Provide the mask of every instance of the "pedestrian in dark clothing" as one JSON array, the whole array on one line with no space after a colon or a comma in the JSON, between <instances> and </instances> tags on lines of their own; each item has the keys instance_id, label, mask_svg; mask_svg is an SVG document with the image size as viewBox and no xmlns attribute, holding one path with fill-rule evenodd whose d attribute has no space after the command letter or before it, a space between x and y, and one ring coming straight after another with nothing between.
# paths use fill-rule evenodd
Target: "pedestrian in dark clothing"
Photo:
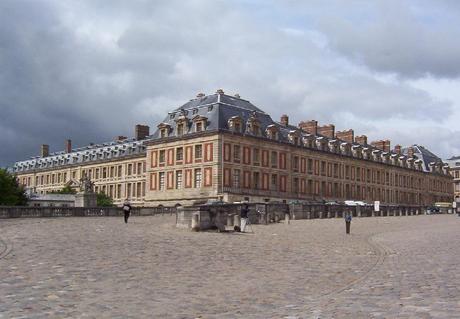
<instances>
[{"instance_id":1,"label":"pedestrian in dark clothing","mask_svg":"<svg viewBox=\"0 0 460 319\"><path fill-rule=\"evenodd\" d=\"M126 199L123 205L124 219L125 223L128 223L128 219L130 215L131 208L132 208L128 200L129 199Z\"/></svg>"}]
</instances>

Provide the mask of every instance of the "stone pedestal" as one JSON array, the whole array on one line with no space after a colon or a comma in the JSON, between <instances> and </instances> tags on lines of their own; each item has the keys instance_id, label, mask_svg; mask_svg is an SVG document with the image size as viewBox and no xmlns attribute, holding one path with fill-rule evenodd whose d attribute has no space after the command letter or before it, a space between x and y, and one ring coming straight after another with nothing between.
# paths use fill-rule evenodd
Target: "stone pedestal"
<instances>
[{"instance_id":1,"label":"stone pedestal","mask_svg":"<svg viewBox=\"0 0 460 319\"><path fill-rule=\"evenodd\" d=\"M95 193L79 193L75 195L75 207L97 207L97 194Z\"/></svg>"}]
</instances>

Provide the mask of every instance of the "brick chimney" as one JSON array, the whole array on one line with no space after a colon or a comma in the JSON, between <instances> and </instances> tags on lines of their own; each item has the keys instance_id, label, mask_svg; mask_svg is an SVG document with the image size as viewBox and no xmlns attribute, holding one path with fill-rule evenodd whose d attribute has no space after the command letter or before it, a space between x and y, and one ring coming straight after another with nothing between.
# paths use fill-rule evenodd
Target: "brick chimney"
<instances>
[{"instance_id":1,"label":"brick chimney","mask_svg":"<svg viewBox=\"0 0 460 319\"><path fill-rule=\"evenodd\" d=\"M300 125L298 125L300 129L310 134L317 135L318 122L315 120L309 120L311 121L303 122L303 121L298 124Z\"/></svg>"},{"instance_id":2,"label":"brick chimney","mask_svg":"<svg viewBox=\"0 0 460 319\"><path fill-rule=\"evenodd\" d=\"M414 146L413 148L412 146L408 148L408 152L407 154L408 158L413 158L414 156L415 151Z\"/></svg>"},{"instance_id":3,"label":"brick chimney","mask_svg":"<svg viewBox=\"0 0 460 319\"><path fill-rule=\"evenodd\" d=\"M143 139L149 135L149 126L145 125L143 125L137 124L135 127L135 139L138 140L139 140Z\"/></svg>"},{"instance_id":4,"label":"brick chimney","mask_svg":"<svg viewBox=\"0 0 460 319\"><path fill-rule=\"evenodd\" d=\"M72 151L72 144L70 139L67 139L65 142L65 152L67 153L71 153Z\"/></svg>"},{"instance_id":5,"label":"brick chimney","mask_svg":"<svg viewBox=\"0 0 460 319\"><path fill-rule=\"evenodd\" d=\"M354 141L354 133L353 129L348 129L350 130L338 131L336 133L336 138L347 142L349 143L353 143Z\"/></svg>"},{"instance_id":6,"label":"brick chimney","mask_svg":"<svg viewBox=\"0 0 460 319\"><path fill-rule=\"evenodd\" d=\"M126 136L122 136L120 135L116 137L115 140L118 141L123 141L127 139L127 137Z\"/></svg>"},{"instance_id":7,"label":"brick chimney","mask_svg":"<svg viewBox=\"0 0 460 319\"><path fill-rule=\"evenodd\" d=\"M379 141L374 141L370 143L371 145L380 150L384 151L385 141L381 140L377 140Z\"/></svg>"},{"instance_id":8,"label":"brick chimney","mask_svg":"<svg viewBox=\"0 0 460 319\"><path fill-rule=\"evenodd\" d=\"M356 136L355 138L355 142L361 145L367 145L367 137L366 135L362 135L360 136Z\"/></svg>"},{"instance_id":9,"label":"brick chimney","mask_svg":"<svg viewBox=\"0 0 460 319\"><path fill-rule=\"evenodd\" d=\"M43 157L48 157L49 155L49 145L43 144L41 146L40 152L40 156Z\"/></svg>"},{"instance_id":10,"label":"brick chimney","mask_svg":"<svg viewBox=\"0 0 460 319\"><path fill-rule=\"evenodd\" d=\"M318 127L318 134L322 135L329 138L334 138L335 136L335 127L333 124L330 124L326 125Z\"/></svg>"},{"instance_id":11,"label":"brick chimney","mask_svg":"<svg viewBox=\"0 0 460 319\"><path fill-rule=\"evenodd\" d=\"M401 145L397 144L397 146L396 144L393 151L398 154L401 154Z\"/></svg>"},{"instance_id":12,"label":"brick chimney","mask_svg":"<svg viewBox=\"0 0 460 319\"><path fill-rule=\"evenodd\" d=\"M384 151L386 152L390 152L391 150L391 144L390 140L384 140Z\"/></svg>"},{"instance_id":13,"label":"brick chimney","mask_svg":"<svg viewBox=\"0 0 460 319\"><path fill-rule=\"evenodd\" d=\"M284 114L283 114L280 119L280 123L284 126L288 126L289 124L289 119L288 115Z\"/></svg>"}]
</instances>

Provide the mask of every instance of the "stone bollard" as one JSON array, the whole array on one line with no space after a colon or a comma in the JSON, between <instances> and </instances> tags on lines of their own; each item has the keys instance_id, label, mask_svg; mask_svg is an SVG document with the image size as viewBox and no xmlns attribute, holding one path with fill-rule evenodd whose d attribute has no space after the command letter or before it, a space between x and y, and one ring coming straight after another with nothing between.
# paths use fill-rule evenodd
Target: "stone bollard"
<instances>
[{"instance_id":1,"label":"stone bollard","mask_svg":"<svg viewBox=\"0 0 460 319\"><path fill-rule=\"evenodd\" d=\"M323 217L323 212L322 211L318 213L318 215L319 217L317 218L322 219Z\"/></svg>"},{"instance_id":2,"label":"stone bollard","mask_svg":"<svg viewBox=\"0 0 460 319\"><path fill-rule=\"evenodd\" d=\"M229 226L233 226L233 216L232 214L228 214L227 217L227 221L226 225Z\"/></svg>"},{"instance_id":3,"label":"stone bollard","mask_svg":"<svg viewBox=\"0 0 460 319\"><path fill-rule=\"evenodd\" d=\"M338 211L335 211L334 216L334 218L338 218L339 216L338 215Z\"/></svg>"},{"instance_id":4,"label":"stone bollard","mask_svg":"<svg viewBox=\"0 0 460 319\"><path fill-rule=\"evenodd\" d=\"M307 219L311 219L311 211L308 211L307 214Z\"/></svg>"},{"instance_id":5,"label":"stone bollard","mask_svg":"<svg viewBox=\"0 0 460 319\"><path fill-rule=\"evenodd\" d=\"M289 213L285 213L285 222L286 224L290 224L290 214Z\"/></svg>"},{"instance_id":6,"label":"stone bollard","mask_svg":"<svg viewBox=\"0 0 460 319\"><path fill-rule=\"evenodd\" d=\"M199 215L197 214L193 214L192 216L192 220L191 225L192 231L198 231L200 230L199 219Z\"/></svg>"},{"instance_id":7,"label":"stone bollard","mask_svg":"<svg viewBox=\"0 0 460 319\"><path fill-rule=\"evenodd\" d=\"M234 226L242 227L241 226L241 218L239 214L235 214L234 217Z\"/></svg>"},{"instance_id":8,"label":"stone bollard","mask_svg":"<svg viewBox=\"0 0 460 319\"><path fill-rule=\"evenodd\" d=\"M375 217L375 212L376 211L372 210L371 215L373 217Z\"/></svg>"},{"instance_id":9,"label":"stone bollard","mask_svg":"<svg viewBox=\"0 0 460 319\"><path fill-rule=\"evenodd\" d=\"M328 211L326 216L327 216L328 219L331 218L331 214L330 211Z\"/></svg>"}]
</instances>

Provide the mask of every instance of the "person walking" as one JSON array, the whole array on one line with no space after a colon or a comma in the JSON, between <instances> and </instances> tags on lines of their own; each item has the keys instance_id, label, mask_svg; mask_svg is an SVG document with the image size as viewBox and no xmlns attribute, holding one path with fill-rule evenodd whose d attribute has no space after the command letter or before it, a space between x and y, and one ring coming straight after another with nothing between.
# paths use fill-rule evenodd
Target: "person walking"
<instances>
[{"instance_id":1,"label":"person walking","mask_svg":"<svg viewBox=\"0 0 460 319\"><path fill-rule=\"evenodd\" d=\"M248 204L244 203L241 209L241 232L245 232L246 224L247 224L248 216L249 211Z\"/></svg>"},{"instance_id":2,"label":"person walking","mask_svg":"<svg viewBox=\"0 0 460 319\"><path fill-rule=\"evenodd\" d=\"M131 208L132 208L128 200L129 199L126 199L123 204L123 207L122 207L124 214L124 219L125 223L128 223L128 219L130 215Z\"/></svg>"}]
</instances>

